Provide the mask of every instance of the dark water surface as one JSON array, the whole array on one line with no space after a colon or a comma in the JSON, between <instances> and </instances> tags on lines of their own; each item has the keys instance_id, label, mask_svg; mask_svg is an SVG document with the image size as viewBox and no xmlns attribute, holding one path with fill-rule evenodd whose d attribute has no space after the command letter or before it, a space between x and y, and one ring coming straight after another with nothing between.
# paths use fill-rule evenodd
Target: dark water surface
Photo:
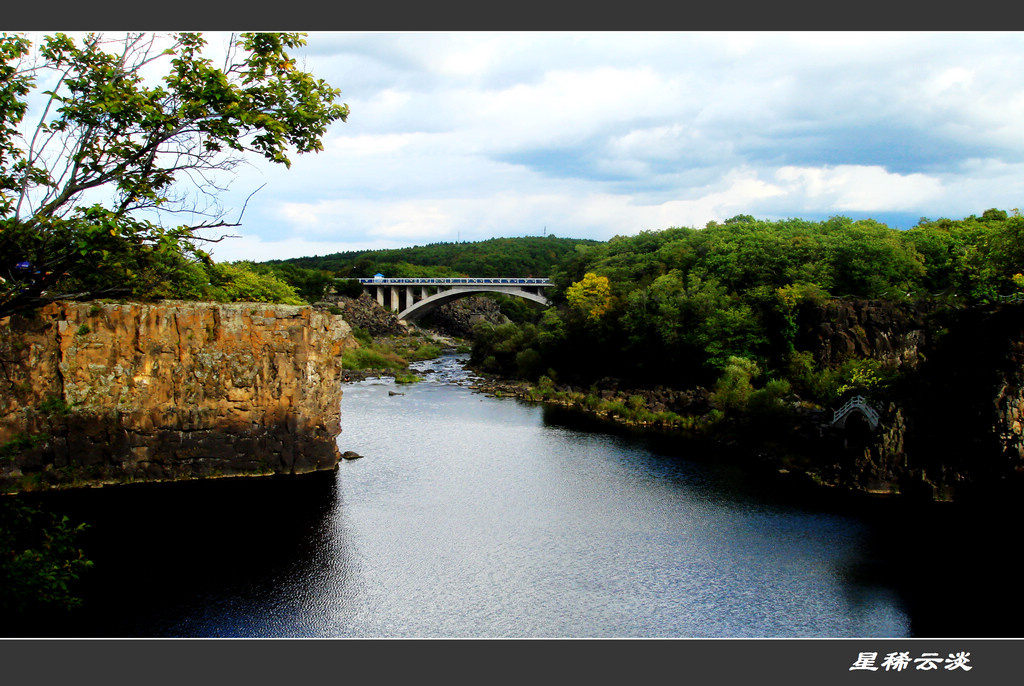
<instances>
[{"instance_id":1,"label":"dark water surface","mask_svg":"<svg viewBox=\"0 0 1024 686\"><path fill-rule=\"evenodd\" d=\"M984 637L1011 635L1009 613L993 610L984 569L1006 563L987 543L930 515L871 514L780 494L776 486L709 459L691 460L681 439L666 443L596 427L574 413L472 393L455 357L424 363L435 371L419 384L396 386L389 380L370 380L345 387L340 447L365 457L342 463L336 473L115 487L76 493L46 494L45 500L91 525L85 543L95 566L86 589L86 608L74 620L26 630L26 635L134 637L895 637L930 635Z\"/></svg>"}]
</instances>

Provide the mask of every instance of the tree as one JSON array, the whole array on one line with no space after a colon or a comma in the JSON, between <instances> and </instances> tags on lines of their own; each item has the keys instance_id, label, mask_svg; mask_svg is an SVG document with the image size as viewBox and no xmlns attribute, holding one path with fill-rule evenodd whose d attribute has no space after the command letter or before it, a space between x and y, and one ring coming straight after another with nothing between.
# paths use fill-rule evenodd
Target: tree
<instances>
[{"instance_id":1,"label":"tree","mask_svg":"<svg viewBox=\"0 0 1024 686\"><path fill-rule=\"evenodd\" d=\"M588 272L581 280L572 284L566 291L566 299L571 307L585 314L588 321L597 321L607 312L611 304L611 290L610 283L607 277Z\"/></svg>"},{"instance_id":2,"label":"tree","mask_svg":"<svg viewBox=\"0 0 1024 686\"><path fill-rule=\"evenodd\" d=\"M85 557L78 538L87 525L73 525L66 516L60 517L6 497L0 503L0 618L0 630L14 629L13 624L31 613L66 611L82 604L75 587L81 577L94 564Z\"/></svg>"},{"instance_id":3,"label":"tree","mask_svg":"<svg viewBox=\"0 0 1024 686\"><path fill-rule=\"evenodd\" d=\"M135 33L113 41L91 33L80 44L61 33L45 37L33 59L29 40L20 35L0 34L0 279L0 317L57 299L95 296L129 288L144 289L146 268L153 260L168 264L167 254L208 261L201 242L222 239L205 236L200 231L239 225L228 221L216 200L224 173L232 170L247 152L290 167L289 153L319 152L329 123L347 118L348 106L334 102L341 92L298 68L287 51L306 44L301 33L243 33L229 45L222 69L202 54L207 43L200 33L179 33L166 38ZM37 123L31 128L23 125L29 102L39 87L44 87ZM167 226L162 222L180 212L202 218L198 223ZM145 77L159 68L164 75L157 84ZM85 291L65 291L86 281L91 281Z\"/></svg>"}]
</instances>

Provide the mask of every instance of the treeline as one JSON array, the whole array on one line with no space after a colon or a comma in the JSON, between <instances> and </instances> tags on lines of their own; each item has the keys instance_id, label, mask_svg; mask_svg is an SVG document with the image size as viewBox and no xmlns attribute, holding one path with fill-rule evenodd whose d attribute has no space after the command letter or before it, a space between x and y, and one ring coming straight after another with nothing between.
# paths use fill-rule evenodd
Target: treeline
<instances>
[{"instance_id":1,"label":"treeline","mask_svg":"<svg viewBox=\"0 0 1024 686\"><path fill-rule=\"evenodd\" d=\"M392 277L529 276L546 276L573 256L577 248L599 245L597 240L543 237L499 238L476 242L438 243L401 249L350 252L256 263L248 261L216 263L200 251L169 250L140 243L105 247L91 269L69 274L50 285L50 294L87 294L91 297L273 302L287 304L313 303L334 291L355 297L361 292L357 285L338 282L339 278L368 277L380 272ZM17 277L17 269L33 270L45 260L26 251L22 266L12 267ZM19 280L13 278L0 284L15 289Z\"/></svg>"},{"instance_id":2,"label":"treeline","mask_svg":"<svg viewBox=\"0 0 1024 686\"><path fill-rule=\"evenodd\" d=\"M486 277L546 277L552 268L562 263L574 254L577 246L597 246L598 241L587 239L561 238L549 235L541 237L497 238L474 242L442 242L407 248L344 252L326 255L265 262L269 267L288 266L331 273L338 277L370 277L379 272L389 277L423 276L428 277L450 277L463 276Z\"/></svg>"},{"instance_id":3,"label":"treeline","mask_svg":"<svg viewBox=\"0 0 1024 686\"><path fill-rule=\"evenodd\" d=\"M761 221L745 214L701 229L677 228L645 232L579 248L550 274L558 286L552 294L558 306L535 318L497 327L481 327L474 346L473 361L483 371L531 381L561 381L584 386L609 376L637 386L663 385L681 388L730 384L741 378L746 390L771 385L780 397L795 390L813 402L829 402L842 391L885 387L887 370L869 360L850 360L840 369L817 369L810 355L794 346L799 309L831 297L900 300L930 299L953 305L989 302L1024 291L1024 217L993 209L958 220L923 220L905 232L874 221L834 217L826 221L787 220Z\"/></svg>"}]
</instances>

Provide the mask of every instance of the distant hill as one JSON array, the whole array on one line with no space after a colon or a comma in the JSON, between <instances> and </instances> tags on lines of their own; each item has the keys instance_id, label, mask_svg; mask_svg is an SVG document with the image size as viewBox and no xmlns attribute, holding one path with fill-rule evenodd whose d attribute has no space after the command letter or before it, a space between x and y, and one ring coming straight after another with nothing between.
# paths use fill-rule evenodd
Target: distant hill
<instances>
[{"instance_id":1,"label":"distant hill","mask_svg":"<svg viewBox=\"0 0 1024 686\"><path fill-rule=\"evenodd\" d=\"M463 275L479 277L547 277L552 268L570 258L576 251L577 246L588 246L600 243L596 240L546 236L540 237L495 238L476 242L444 242L406 248L343 252L327 255L267 261L267 265L290 265L301 268L332 272L339 277L368 277L380 272L389 277L416 276L452 276Z\"/></svg>"}]
</instances>

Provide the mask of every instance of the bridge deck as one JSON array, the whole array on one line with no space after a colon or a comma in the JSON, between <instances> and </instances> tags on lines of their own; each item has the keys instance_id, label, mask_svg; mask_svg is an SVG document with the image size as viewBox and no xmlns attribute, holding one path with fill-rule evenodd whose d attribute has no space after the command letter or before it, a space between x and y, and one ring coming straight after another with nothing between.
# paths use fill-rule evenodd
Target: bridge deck
<instances>
[{"instance_id":1,"label":"bridge deck","mask_svg":"<svg viewBox=\"0 0 1024 686\"><path fill-rule=\"evenodd\" d=\"M392 278L374 277L343 280L350 281L355 280L384 307L398 314L400 319L413 319L421 317L444 303L479 292L496 292L518 297L546 306L551 304L542 290L555 286L548 278L522 277L485 277L451 278L423 277Z\"/></svg>"}]
</instances>

